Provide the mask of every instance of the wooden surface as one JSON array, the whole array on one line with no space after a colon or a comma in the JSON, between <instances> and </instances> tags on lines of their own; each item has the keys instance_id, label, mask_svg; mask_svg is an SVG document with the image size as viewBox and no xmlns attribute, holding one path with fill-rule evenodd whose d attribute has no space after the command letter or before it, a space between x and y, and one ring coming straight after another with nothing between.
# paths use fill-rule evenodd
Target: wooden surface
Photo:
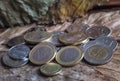
<instances>
[{"instance_id":1,"label":"wooden surface","mask_svg":"<svg viewBox=\"0 0 120 81\"><path fill-rule=\"evenodd\" d=\"M9 68L5 66L4 67L0 60L0 80L1 81L120 81L120 44L115 52L111 61L111 62L108 63L104 65L98 66L94 66L90 65L83 61L82 61L78 64L76 66L67 68L63 68L63 72L56 76L52 77L46 77L40 74L38 70L39 70L39 66L32 65L30 62L26 65L22 67L18 68ZM95 25L104 25L108 27L112 30L112 35L119 43L120 39L120 11L118 10L119 11L104 12L100 12L91 14L87 17L86 18L81 20L82 19L77 19L74 23L74 24L78 24L82 22L85 23L89 24L90 26ZM0 58L1 60L2 55L6 53L4 52L8 50L3 44L5 44L5 42L11 38L21 34L30 28L36 26L36 24L32 24L32 25L21 27L22 28L17 27L13 29L10 29L4 30L4 32L0 34ZM47 27L47 31L51 32L53 31L62 30L62 31L66 29L72 23L70 22L64 22L66 23L55 25L56 26Z\"/></svg>"}]
</instances>

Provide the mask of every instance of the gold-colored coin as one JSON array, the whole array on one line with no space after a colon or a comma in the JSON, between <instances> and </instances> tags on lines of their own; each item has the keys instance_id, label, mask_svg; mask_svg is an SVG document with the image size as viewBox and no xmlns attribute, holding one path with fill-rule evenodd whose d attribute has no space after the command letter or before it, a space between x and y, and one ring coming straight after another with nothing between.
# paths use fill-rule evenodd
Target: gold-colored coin
<instances>
[{"instance_id":1,"label":"gold-colored coin","mask_svg":"<svg viewBox=\"0 0 120 81\"><path fill-rule=\"evenodd\" d=\"M80 62L80 61L83 57L83 53L82 49L79 48L75 46L69 46L62 48L56 55L56 61L60 64L64 66L71 66L75 65Z\"/></svg>"},{"instance_id":2,"label":"gold-colored coin","mask_svg":"<svg viewBox=\"0 0 120 81\"><path fill-rule=\"evenodd\" d=\"M86 40L88 40L88 38L86 34L82 32L75 32L71 33L65 34L59 37L59 40L63 43L67 45L78 45L84 43L85 43Z\"/></svg>"},{"instance_id":3,"label":"gold-colored coin","mask_svg":"<svg viewBox=\"0 0 120 81\"><path fill-rule=\"evenodd\" d=\"M42 32L38 31L32 31L34 32L29 32L24 35L24 37L25 41L31 44L36 44L42 42L51 38L52 36L52 34L47 32L44 32L40 31Z\"/></svg>"},{"instance_id":4,"label":"gold-colored coin","mask_svg":"<svg viewBox=\"0 0 120 81\"><path fill-rule=\"evenodd\" d=\"M46 64L41 66L40 69L41 73L47 76L53 76L58 74L62 71L62 67L58 64L54 63L46 63Z\"/></svg>"},{"instance_id":5,"label":"gold-colored coin","mask_svg":"<svg viewBox=\"0 0 120 81\"><path fill-rule=\"evenodd\" d=\"M38 65L44 64L49 62L54 59L56 51L56 48L50 43L46 43L48 42L44 43L41 43L35 46L31 51L29 55L29 58L32 63Z\"/></svg>"}]
</instances>

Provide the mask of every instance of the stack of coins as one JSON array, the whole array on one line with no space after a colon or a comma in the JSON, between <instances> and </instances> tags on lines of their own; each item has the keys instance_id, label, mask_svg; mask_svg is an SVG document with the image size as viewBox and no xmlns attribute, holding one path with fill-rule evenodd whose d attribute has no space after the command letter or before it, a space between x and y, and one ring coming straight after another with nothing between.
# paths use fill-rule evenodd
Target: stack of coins
<instances>
[{"instance_id":1,"label":"stack of coins","mask_svg":"<svg viewBox=\"0 0 120 81\"><path fill-rule=\"evenodd\" d=\"M30 51L29 47L23 44L20 44L16 45L10 48L8 52L4 55L2 60L4 64L10 67L19 67L24 65L28 63L28 58L27 58Z\"/></svg>"},{"instance_id":2,"label":"stack of coins","mask_svg":"<svg viewBox=\"0 0 120 81\"><path fill-rule=\"evenodd\" d=\"M22 35L22 41L20 41L21 37L16 37L10 40L7 45L10 47L11 47L7 53L3 56L3 60L2 58L4 64L10 67L19 67L24 65L27 64L28 60L32 63L40 66L40 69L39 69L41 73L47 76L51 76L59 74L62 70L62 66L64 67L68 67L73 66L79 63L84 58L88 63L97 65L104 64L108 62L112 59L113 53L115 50L118 44L116 40L114 38L110 37L111 31L108 27L102 26L92 26L94 27L89 27L83 28L82 26L82 30L76 30L73 32L59 32L61 31L50 33L44 30L41 30L41 28L37 28L30 30L27 31L23 37ZM30 49L28 46L32 47L31 48L31 51Z\"/></svg>"}]
</instances>

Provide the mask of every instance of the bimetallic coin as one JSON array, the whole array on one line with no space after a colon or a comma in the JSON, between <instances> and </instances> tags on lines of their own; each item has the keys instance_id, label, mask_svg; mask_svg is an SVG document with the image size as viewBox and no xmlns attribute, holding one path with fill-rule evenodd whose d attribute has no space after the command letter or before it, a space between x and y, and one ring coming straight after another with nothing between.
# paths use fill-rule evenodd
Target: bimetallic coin
<instances>
[{"instance_id":1,"label":"bimetallic coin","mask_svg":"<svg viewBox=\"0 0 120 81\"><path fill-rule=\"evenodd\" d=\"M33 32L29 32L24 35L24 37L25 41L31 44L36 44L49 39L52 37L52 34L47 32L41 32L43 31L39 32L41 31L35 31Z\"/></svg>"},{"instance_id":2,"label":"bimetallic coin","mask_svg":"<svg viewBox=\"0 0 120 81\"><path fill-rule=\"evenodd\" d=\"M28 63L28 59L27 58L22 60L16 60L9 57L8 54L7 54L3 55L3 56L2 60L5 65L13 68L20 67Z\"/></svg>"},{"instance_id":3,"label":"bimetallic coin","mask_svg":"<svg viewBox=\"0 0 120 81\"><path fill-rule=\"evenodd\" d=\"M92 46L87 49L86 50L84 53L84 58L88 63L98 65L104 64L110 61L113 55L113 51L106 47L99 45L94 45Z\"/></svg>"},{"instance_id":4,"label":"bimetallic coin","mask_svg":"<svg viewBox=\"0 0 120 81\"><path fill-rule=\"evenodd\" d=\"M39 65L50 62L50 61L54 59L56 51L56 48L50 43L41 43L37 45L31 50L31 51L29 55L29 57L30 61L34 64Z\"/></svg>"},{"instance_id":5,"label":"bimetallic coin","mask_svg":"<svg viewBox=\"0 0 120 81\"><path fill-rule=\"evenodd\" d=\"M108 37L104 36L102 37L100 37L95 40L95 42L100 43L98 44L103 44L104 46L108 46L111 50L115 51L115 50L118 45L117 41L113 38L112 37Z\"/></svg>"},{"instance_id":6,"label":"bimetallic coin","mask_svg":"<svg viewBox=\"0 0 120 81\"><path fill-rule=\"evenodd\" d=\"M11 39L7 42L7 46L10 47L14 46L15 45L25 43L24 40L23 36L18 36L16 37L15 37Z\"/></svg>"},{"instance_id":7,"label":"bimetallic coin","mask_svg":"<svg viewBox=\"0 0 120 81\"><path fill-rule=\"evenodd\" d=\"M85 33L79 32L73 32L75 33L71 33L65 34L59 37L59 40L63 43L67 45L78 45L84 43L86 43L84 42L88 40L88 39L87 35Z\"/></svg>"},{"instance_id":8,"label":"bimetallic coin","mask_svg":"<svg viewBox=\"0 0 120 81\"><path fill-rule=\"evenodd\" d=\"M62 48L56 55L56 61L60 64L64 66L71 66L75 65L80 62L80 61L83 57L83 56L82 52L83 54L82 49L79 48L75 46L69 46Z\"/></svg>"},{"instance_id":9,"label":"bimetallic coin","mask_svg":"<svg viewBox=\"0 0 120 81\"><path fill-rule=\"evenodd\" d=\"M47 76L53 76L58 74L62 71L62 67L58 64L54 63L48 63L46 64L41 66L40 69L41 73Z\"/></svg>"},{"instance_id":10,"label":"bimetallic coin","mask_svg":"<svg viewBox=\"0 0 120 81\"><path fill-rule=\"evenodd\" d=\"M86 34L92 39L95 39L101 36L109 36L111 34L111 30L107 27L103 26L95 26L91 27L86 30Z\"/></svg>"},{"instance_id":11,"label":"bimetallic coin","mask_svg":"<svg viewBox=\"0 0 120 81\"><path fill-rule=\"evenodd\" d=\"M11 58L16 59L23 59L27 57L30 51L30 48L27 46L23 44L19 44L17 45L16 45L10 48L8 52L8 54Z\"/></svg>"}]
</instances>

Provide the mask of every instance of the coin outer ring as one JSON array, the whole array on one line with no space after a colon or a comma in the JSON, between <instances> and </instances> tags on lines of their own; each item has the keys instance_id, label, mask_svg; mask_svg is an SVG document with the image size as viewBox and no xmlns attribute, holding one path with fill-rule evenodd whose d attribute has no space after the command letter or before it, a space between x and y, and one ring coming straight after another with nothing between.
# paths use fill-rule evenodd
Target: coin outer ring
<instances>
[{"instance_id":1,"label":"coin outer ring","mask_svg":"<svg viewBox=\"0 0 120 81\"><path fill-rule=\"evenodd\" d=\"M82 52L83 53L82 49L75 46L68 46L63 48L56 54L56 61L60 64L64 66L73 66L79 63L80 61L81 60L82 60L83 56ZM75 60L71 62L67 63L65 63L59 58L62 52L68 48L75 48L78 52L79 50L79 56L77 57L80 57Z\"/></svg>"},{"instance_id":2,"label":"coin outer ring","mask_svg":"<svg viewBox=\"0 0 120 81\"><path fill-rule=\"evenodd\" d=\"M82 32L83 33L79 32L75 32L73 33L65 34L59 37L59 40L63 43L68 45L72 45L70 44L75 45L81 44L87 41L88 39L87 35L86 34ZM68 35L74 36L72 35L74 34L82 34L83 38L82 36L83 39L81 41L77 41L79 40L69 42L63 39Z\"/></svg>"},{"instance_id":3,"label":"coin outer ring","mask_svg":"<svg viewBox=\"0 0 120 81\"><path fill-rule=\"evenodd\" d=\"M6 66L13 68L16 68L21 67L28 63L28 59L22 60L13 60L16 61L24 61L24 62L20 64L14 65L14 63L12 63L12 65L6 62L10 62L10 60L12 60L7 54L7 52L4 56L3 54L2 61ZM7 57L8 59L9 60L6 59Z\"/></svg>"},{"instance_id":4,"label":"coin outer ring","mask_svg":"<svg viewBox=\"0 0 120 81\"><path fill-rule=\"evenodd\" d=\"M56 54L56 48L55 47L51 45L46 43L47 44L42 43L44 44L39 44L34 47L30 52L29 55L29 59L32 63L37 65L41 65L45 63L48 63L53 60ZM35 50L39 48L43 46L47 46L48 47L53 51L51 55L47 60L46 62L42 61L43 62L38 62L33 59L32 57L34 53L34 51L37 51Z\"/></svg>"},{"instance_id":5,"label":"coin outer ring","mask_svg":"<svg viewBox=\"0 0 120 81\"><path fill-rule=\"evenodd\" d=\"M93 28L97 28L96 27L105 29L109 30L106 32L109 34L103 36L110 36L112 32L113 31L109 28L105 26L95 26L87 28L86 33L87 34L89 38L94 39L96 39L96 36L95 38L91 36L90 36L88 32ZM102 34L98 36L99 38ZM108 31L109 31L109 32L108 33Z\"/></svg>"},{"instance_id":6,"label":"coin outer ring","mask_svg":"<svg viewBox=\"0 0 120 81\"><path fill-rule=\"evenodd\" d=\"M47 63L41 66L40 68L40 71L43 74L47 76L53 76L56 75L62 72L62 66L58 64L55 63ZM47 66L47 67L51 67L50 65L53 65L58 67L57 70L55 69L53 72L48 72L45 70L45 66ZM56 70L56 71L55 71Z\"/></svg>"},{"instance_id":7,"label":"coin outer ring","mask_svg":"<svg viewBox=\"0 0 120 81\"><path fill-rule=\"evenodd\" d=\"M30 49L29 47L23 44L20 44L16 45L10 48L8 52L8 54L11 58L19 60L23 60L21 59L25 60L23 59L25 58L29 55ZM17 57L16 58L13 54L12 56L12 53L10 53L11 50L18 46L21 46L19 45L24 45L27 49L28 53L26 54L25 55L25 56L21 58Z\"/></svg>"},{"instance_id":8,"label":"coin outer ring","mask_svg":"<svg viewBox=\"0 0 120 81\"><path fill-rule=\"evenodd\" d=\"M51 33L40 31L42 32L34 31L33 32L29 32L24 35L24 40L29 43L31 44L35 44L39 43L43 41L49 41L51 39L52 35ZM26 37L30 34L35 34L36 33L45 34L47 35L39 40L30 40Z\"/></svg>"},{"instance_id":9,"label":"coin outer ring","mask_svg":"<svg viewBox=\"0 0 120 81\"><path fill-rule=\"evenodd\" d=\"M95 65L100 65L108 63L111 59L113 55L113 51L109 49L109 47L102 46L97 44L98 45L93 45L87 48L84 53L84 59L89 63ZM93 47L95 46L99 46L107 50L108 53L106 58L103 60L98 60L92 59L88 56L86 52L89 50L87 49L91 49L89 48ZM89 58L90 58L90 59L89 60Z\"/></svg>"}]
</instances>

